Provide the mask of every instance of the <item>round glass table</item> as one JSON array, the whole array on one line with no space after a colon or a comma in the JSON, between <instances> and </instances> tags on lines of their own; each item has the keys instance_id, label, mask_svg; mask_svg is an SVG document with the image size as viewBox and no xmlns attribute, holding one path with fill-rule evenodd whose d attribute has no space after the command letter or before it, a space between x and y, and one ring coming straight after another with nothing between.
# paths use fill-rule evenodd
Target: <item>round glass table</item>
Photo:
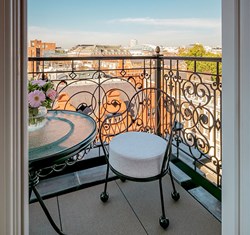
<instances>
[{"instance_id":1,"label":"round glass table","mask_svg":"<svg viewBox=\"0 0 250 235\"><path fill-rule=\"evenodd\" d=\"M42 128L34 131L29 132L29 165L31 168L36 167L42 168L50 165L60 163L73 156L80 151L88 146L95 139L96 133L96 124L94 120L89 116L78 112L61 110L63 111L48 111L47 117L47 121L46 125Z\"/></svg>"},{"instance_id":2,"label":"round glass table","mask_svg":"<svg viewBox=\"0 0 250 235\"><path fill-rule=\"evenodd\" d=\"M57 227L45 205L39 193L36 188L36 186L39 182L39 172L43 169L62 164L66 162L78 153L88 147L95 140L97 129L95 120L88 115L77 112L62 110L49 110L47 116L47 122L43 128L29 132L29 180L30 196L33 191L50 222L53 227L58 234L63 234L63 232Z\"/></svg>"}]
</instances>

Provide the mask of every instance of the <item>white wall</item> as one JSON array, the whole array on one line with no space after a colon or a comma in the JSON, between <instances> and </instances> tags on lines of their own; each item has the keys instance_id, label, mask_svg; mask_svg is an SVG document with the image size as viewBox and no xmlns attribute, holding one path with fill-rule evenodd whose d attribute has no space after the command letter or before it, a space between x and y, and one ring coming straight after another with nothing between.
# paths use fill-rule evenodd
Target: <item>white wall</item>
<instances>
[{"instance_id":1,"label":"white wall","mask_svg":"<svg viewBox=\"0 0 250 235\"><path fill-rule=\"evenodd\" d=\"M223 155L222 206L222 235L246 235L250 234L250 157L248 153L250 153L250 61L250 0L222 0L222 24L223 74L223 112L222 121Z\"/></svg>"},{"instance_id":2,"label":"white wall","mask_svg":"<svg viewBox=\"0 0 250 235\"><path fill-rule=\"evenodd\" d=\"M240 144L240 167L239 169L240 173L239 177L240 179L240 195L239 199L240 205L240 215L239 213L240 221L240 234L250 234L250 0L241 0L240 13L240 90L239 88L240 96Z\"/></svg>"}]
</instances>

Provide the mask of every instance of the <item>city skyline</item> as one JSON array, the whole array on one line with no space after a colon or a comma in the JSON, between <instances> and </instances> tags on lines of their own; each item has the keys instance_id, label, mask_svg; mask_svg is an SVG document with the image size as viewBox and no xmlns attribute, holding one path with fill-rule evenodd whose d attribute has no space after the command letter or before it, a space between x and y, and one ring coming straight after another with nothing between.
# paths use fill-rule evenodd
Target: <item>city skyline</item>
<instances>
[{"instance_id":1,"label":"city skyline","mask_svg":"<svg viewBox=\"0 0 250 235\"><path fill-rule=\"evenodd\" d=\"M78 44L108 44L128 46L131 39L136 39L139 44L149 44L167 46L180 46L195 43L201 43L204 45L217 46L221 46L221 0L200 1L196 0L178 0L174 1L164 0L158 0L157 3L148 0L142 1L134 1L130 0L113 2L112 0L100 1L102 0L93 0L89 2L78 0L69 1L67 0L46 0L42 1L34 0L28 0L28 40L39 39L43 41L56 42L58 46L65 48L70 48Z\"/></svg>"}]
</instances>

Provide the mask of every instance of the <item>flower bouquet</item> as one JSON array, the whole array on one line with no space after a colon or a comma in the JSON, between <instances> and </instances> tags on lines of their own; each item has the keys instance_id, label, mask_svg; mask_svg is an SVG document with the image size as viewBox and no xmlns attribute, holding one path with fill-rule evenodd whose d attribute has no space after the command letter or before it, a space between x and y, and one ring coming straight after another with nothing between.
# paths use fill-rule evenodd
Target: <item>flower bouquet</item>
<instances>
[{"instance_id":1,"label":"flower bouquet","mask_svg":"<svg viewBox=\"0 0 250 235\"><path fill-rule=\"evenodd\" d=\"M44 126L46 122L46 116L48 107L49 108L51 108L52 104L52 102L56 99L57 95L57 93L53 88L53 84L51 81L39 80L30 80L28 83L28 97L29 119L29 131L31 131L35 130Z\"/></svg>"}]
</instances>

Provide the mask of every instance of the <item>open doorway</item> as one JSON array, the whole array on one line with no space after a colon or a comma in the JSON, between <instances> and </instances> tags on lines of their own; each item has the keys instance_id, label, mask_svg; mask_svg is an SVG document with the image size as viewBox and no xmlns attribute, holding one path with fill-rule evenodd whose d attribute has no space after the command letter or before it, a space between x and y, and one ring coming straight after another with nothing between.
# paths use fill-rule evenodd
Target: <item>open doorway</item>
<instances>
[{"instance_id":1,"label":"open doorway","mask_svg":"<svg viewBox=\"0 0 250 235\"><path fill-rule=\"evenodd\" d=\"M29 60L28 68L30 79L35 75L53 80L58 84L62 81L70 82L74 80L75 84L65 86L57 105L52 108L61 107L65 109L81 107L81 111L86 112L94 117L97 123L101 123L107 112L112 113L111 108L117 109L120 105L122 111L128 101L123 99L130 95L131 82L133 79L132 90L152 85L156 73L151 65L156 52L156 47L159 46L159 60L165 63L162 69L162 86L170 94L174 94L180 108L179 117L179 122L185 122L185 130L180 138L180 157L174 162L177 167L183 170L187 164L189 169L184 173L191 174L189 168L196 173L205 176L205 180L209 180L209 186L202 185L209 194L213 192L216 199L221 199L221 115L221 7L218 1L203 3L196 1L192 3L168 3L164 1L159 2L160 9L149 1L139 6L134 3L114 3L107 7L97 1L81 7L80 3L70 6L67 12L68 16L65 23L61 13L68 6L66 1L59 6L52 3L48 10L45 3L30 1L28 15L29 57L46 57L46 61L33 59ZM93 81L106 92L107 97L98 100L99 107L94 105L90 100L98 99L96 89L93 85ZM107 91L103 84L114 85L118 80L123 80L123 87L113 87L111 91ZM206 57L206 59L186 61L176 57ZM193 177L195 181L186 188L189 190L199 187L198 180ZM179 13L178 18L174 12L165 15L166 8L178 9ZM196 6L196 18L193 17L192 9L188 10L192 5ZM86 95L85 99L80 102L76 94ZM82 85L94 95L85 94L85 88L79 89ZM94 8L96 15L87 14ZM70 57L70 60L66 59L59 60L57 57ZM148 59L143 61L139 56L148 56ZM114 12L111 14L100 14L104 11ZM106 59L94 59L93 57L103 57ZM79 14L84 8L85 14ZM98 77L99 70L103 73ZM100 91L101 97L106 97ZM112 99L117 105L113 106ZM179 83L174 80L178 77ZM51 33L56 29L56 34ZM102 103L102 99L108 101ZM156 111L152 110L151 115ZM123 8L123 12L118 11ZM120 59L115 58L119 55ZM57 61L52 60L56 57Z\"/></svg>"},{"instance_id":2,"label":"open doorway","mask_svg":"<svg viewBox=\"0 0 250 235\"><path fill-rule=\"evenodd\" d=\"M247 171L247 166L248 168L247 159L243 157L245 156L245 152L241 152L242 156L240 164L233 164L239 162L238 158L231 154L236 151L234 146L238 146L242 151L246 145L242 146L237 141L233 141L231 145L227 139L225 145L228 151L228 156L232 156L232 158L229 157L223 162L228 164L225 169L225 173L227 172L224 182L224 190L228 189L230 193L225 194L224 207L229 209L228 214L225 209L224 221L229 221L226 226L224 231L232 231L239 232L240 228L242 232L247 231L247 223L245 223L244 218L248 218L247 216L243 216L248 213L246 212L249 207L246 199L248 196L249 191L245 191L244 195L242 190L249 188L243 186L248 184L244 181L248 178L244 177L238 178L240 173L242 177ZM247 14L245 14L248 10L249 4L242 0L239 6L237 1L223 1L223 9L225 17L223 21L224 34L225 40L223 46L228 54L226 54L224 68L227 68L228 74L227 78L232 80L231 86L226 89L224 94L226 98L224 104L228 105L228 107L232 107L232 104L235 104L235 100L238 101L238 93L236 89L239 89L235 85L235 76L231 75L233 74L237 76L240 74L235 71L238 64L238 59L239 54L235 55L235 51L239 50L239 43L236 39L241 35L242 40L240 45L244 45L244 48L241 48L242 55L246 57L241 58L241 62L244 61L248 57L244 54L249 51L248 45L245 40L248 38L248 34L244 33L244 30L240 31L242 33L239 34L238 28L238 24L242 25L243 29L249 21ZM6 179L7 184L3 185L3 190L8 196L1 198L1 202L5 205L9 205L8 209L9 208L16 208L12 205L19 205L18 200L21 194L14 193L16 199L9 200L11 193L6 185L14 185L12 181L8 181L8 176L11 171L12 167L10 167L14 161L9 162L8 159L14 155L10 154L5 154L4 156L8 157L5 162L5 171L1 171L2 179ZM23 216L17 216L21 214L17 214L16 220L12 217L15 213L9 211L3 210L2 212L4 215L0 218L9 218L10 223L5 223L5 220L1 219L1 223L3 220L3 226L1 226L1 229L5 229L3 233L5 235L8 228L13 228L14 220L15 221L19 221L18 223L24 225L20 227L25 227L25 225L20 218L23 218ZM238 128L230 128L238 126L235 122L242 124L241 122L237 122L239 110L234 106L233 111L226 109L225 114L230 118L232 113L235 115L232 122L227 123L228 129L231 130L240 129ZM5 50L1 55L4 60L8 61L9 56L6 51L13 53L13 50L9 50L11 46L1 39L1 44ZM3 11L7 9L5 8L11 9L11 5L7 4L1 8L3 12L2 16L7 18L6 21L8 23L9 15ZM243 135L241 139L245 140L249 139L246 132L247 128L242 129L242 127L240 124L241 135ZM5 79L10 78L11 79L6 71L6 67L10 69L12 68L5 63L5 70L0 70L5 72L3 76ZM12 114L4 113L3 120L10 120L10 117L13 117ZM6 143L1 142L2 149L13 149L12 146L5 145ZM27 174L27 169L21 167L21 165L18 165L18 161L16 161L18 169ZM6 88L12 87L11 84L5 83L6 89L2 94L7 95L10 95L5 92L10 90ZM247 87L247 81L241 79L241 88ZM236 140L240 137L234 134L236 133L228 133L228 136L234 136L234 140ZM27 191L27 181L24 180L19 184L16 185L26 185L26 189ZM20 39L19 36L13 33L12 35L17 41ZM240 93L242 97L243 96L247 96L248 92L244 91ZM4 121L5 126L12 126L8 121ZM2 134L4 138L8 137L7 132L3 132ZM23 215L25 215L25 211L20 209L19 212ZM11 175L18 181L18 176L16 175ZM20 5L18 4L14 4L17 10ZM241 102L249 100L245 97L245 99L241 99ZM3 32L9 33L6 27ZM245 117L248 117L247 109L245 109L246 114ZM244 68L243 71L247 71L247 65ZM14 226L18 231L19 225ZM19 1L15 1L15 3L21 3ZM23 8L21 12L26 12ZM230 58L234 61L226 61L230 59ZM24 198L29 196L24 194ZM239 203L239 198L241 198L241 203ZM22 7L26 8L25 3ZM14 139L14 133L11 138ZM25 44L22 40L21 44ZM223 133L225 137L227 133ZM233 182L241 182L239 184ZM18 117L18 114L13 116ZM16 189L16 192L21 192ZM230 215L231 219L227 217ZM241 115L242 118L245 115ZM17 202L17 203L13 203L13 201ZM239 212L241 216L239 218ZM242 112L242 109L239 111ZM234 35L238 35L237 37ZM242 220L238 219L241 218Z\"/></svg>"}]
</instances>

